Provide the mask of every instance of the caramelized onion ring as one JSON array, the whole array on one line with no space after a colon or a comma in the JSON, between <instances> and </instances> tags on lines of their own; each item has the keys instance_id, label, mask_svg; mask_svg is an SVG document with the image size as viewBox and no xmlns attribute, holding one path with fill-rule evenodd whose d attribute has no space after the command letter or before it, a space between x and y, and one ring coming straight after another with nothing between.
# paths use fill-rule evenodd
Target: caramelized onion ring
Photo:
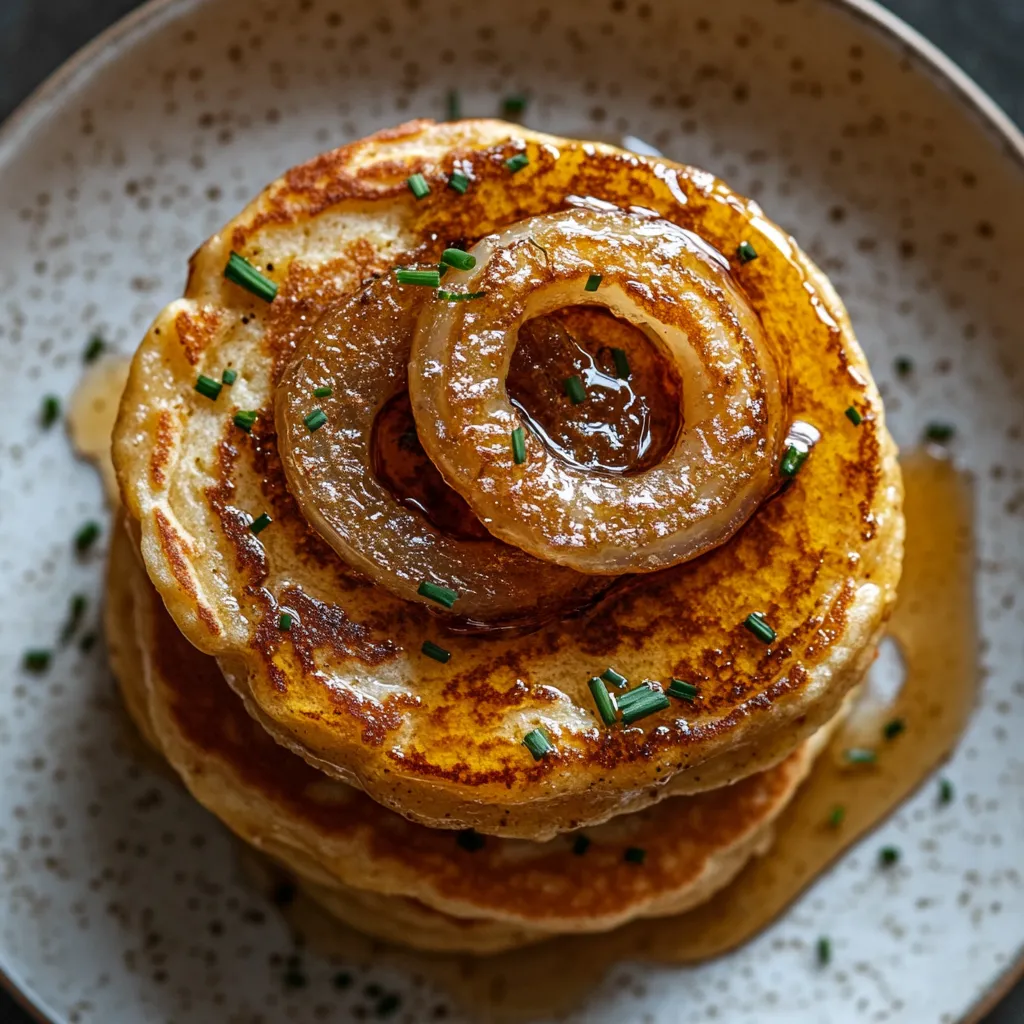
<instances>
[{"instance_id":1,"label":"caramelized onion ring","mask_svg":"<svg viewBox=\"0 0 1024 1024\"><path fill-rule=\"evenodd\" d=\"M652 571L691 559L730 538L776 486L775 466L781 441L782 403L777 369L757 317L730 276L727 262L692 234L664 220L592 203L577 208L527 219L474 245L476 268L447 274L445 289L485 294L469 302L432 302L424 308L413 343L409 372L410 395L421 443L448 483L459 492L491 533L537 557L587 573ZM556 456L532 432L509 401L505 382L519 327L527 320L566 306L597 303L652 333L683 379L682 430L663 460L647 470L624 476L583 468ZM515 465L509 439L513 428L525 427L527 459ZM603 276L596 293L583 289L592 272Z\"/></svg>"},{"instance_id":2,"label":"caramelized onion ring","mask_svg":"<svg viewBox=\"0 0 1024 1024\"><path fill-rule=\"evenodd\" d=\"M383 278L329 310L309 332L295 361L289 366L275 393L275 412L281 456L288 485L304 517L347 563L399 596L443 610L416 591L424 579L459 593L451 615L482 623L533 623L587 603L612 582L543 563L494 539L459 539L442 533L396 498L373 473L372 435L375 418L387 401L405 387L409 349L420 305L434 294L422 288L396 286L390 278ZM311 433L303 421L315 406L326 414L326 424ZM314 398L313 389L326 385L332 388L330 396Z\"/></svg>"}]
</instances>

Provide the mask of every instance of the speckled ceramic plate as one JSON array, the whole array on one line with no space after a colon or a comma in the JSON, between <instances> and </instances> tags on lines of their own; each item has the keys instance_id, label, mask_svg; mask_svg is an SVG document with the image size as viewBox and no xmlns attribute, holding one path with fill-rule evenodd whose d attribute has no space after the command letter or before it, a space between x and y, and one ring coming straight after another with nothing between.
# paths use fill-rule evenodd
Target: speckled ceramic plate
<instances>
[{"instance_id":1,"label":"speckled ceramic plate","mask_svg":"<svg viewBox=\"0 0 1024 1024\"><path fill-rule=\"evenodd\" d=\"M954 455L977 472L978 582L985 678L980 707L948 770L959 799L940 816L924 791L890 819L868 849L854 848L767 932L732 955L692 970L622 964L570 1018L590 1022L956 1022L971 1015L1016 972L1024 939L1024 644L1024 534L1022 285L1024 278L1024 141L973 85L905 27L867 3L817 0L615 0L427 5L420 0L164 1L148 6L100 39L42 89L5 128L0 144L0 564L5 584L0 615L0 964L12 984L48 1019L61 1022L229 1022L351 1020L375 1014L377 988L403 996L393 1020L473 1019L430 982L381 959L343 989L331 985L339 965L312 951L303 956L303 987L283 988L280 966L293 951L287 927L239 875L231 841L187 796L130 754L102 651L65 644L43 676L22 671L23 649L55 644L72 591L93 595L85 629L94 628L103 549L76 558L71 538L84 520L105 516L93 470L75 461L60 430L42 431L37 413L42 393L71 394L91 331L127 353L161 305L180 293L189 252L279 171L326 148L414 115L444 115L446 90L458 83L466 114L494 114L504 93L529 90L528 124L562 135L641 137L674 157L712 169L793 231L839 287L884 391L896 440L909 444L935 416L958 424ZM905 850L900 870L882 875L870 867L880 841ZM810 946L822 931L833 936L834 968L815 970ZM915 360L910 380L892 371L897 354Z\"/></svg>"}]
</instances>

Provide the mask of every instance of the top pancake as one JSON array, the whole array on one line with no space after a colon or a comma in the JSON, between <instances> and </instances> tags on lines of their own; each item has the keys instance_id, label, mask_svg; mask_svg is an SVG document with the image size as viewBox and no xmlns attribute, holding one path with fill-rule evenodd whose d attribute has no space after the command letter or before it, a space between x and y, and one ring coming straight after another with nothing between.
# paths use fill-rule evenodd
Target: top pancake
<instances>
[{"instance_id":1,"label":"top pancake","mask_svg":"<svg viewBox=\"0 0 1024 1024\"><path fill-rule=\"evenodd\" d=\"M537 838L634 810L670 794L716 787L777 762L830 717L862 673L893 599L902 555L901 485L881 403L838 296L786 234L706 172L593 144L557 139L491 120L442 124L414 122L329 153L290 171L193 256L186 295L159 316L135 356L115 433L114 456L124 500L150 576L182 632L201 650L217 656L250 710L279 741L388 806L426 824ZM569 194L654 210L731 256L743 239L752 242L760 258L732 269L781 358L790 418L811 422L823 435L795 482L761 508L733 540L705 557L621 586L589 613L518 637L486 639L447 634L425 607L398 599L355 575L308 526L285 487L272 422L273 389L306 328L327 306L391 266L433 260L451 240L472 241L522 218L559 209ZM700 697L623 728L601 725L586 682L610 665L635 682L681 677L700 686ZM240 252L280 285L270 305L222 279L230 250ZM228 364L240 372L237 381L213 402L192 390L198 372L217 378ZM523 734L543 724L556 749L537 763L522 745ZM750 611L764 611L778 638L767 647L742 626ZM428 638L452 650L451 662L442 666L419 653ZM419 203L404 184L411 173L423 172L433 191ZM231 425L233 411L261 410L251 437ZM455 163L472 181L464 196L444 186ZM531 164L511 177L503 161L525 145ZM280 605L295 610L297 620L288 634L276 628ZM275 522L256 539L247 524L264 510ZM843 414L852 404L864 418L857 428Z\"/></svg>"}]
</instances>

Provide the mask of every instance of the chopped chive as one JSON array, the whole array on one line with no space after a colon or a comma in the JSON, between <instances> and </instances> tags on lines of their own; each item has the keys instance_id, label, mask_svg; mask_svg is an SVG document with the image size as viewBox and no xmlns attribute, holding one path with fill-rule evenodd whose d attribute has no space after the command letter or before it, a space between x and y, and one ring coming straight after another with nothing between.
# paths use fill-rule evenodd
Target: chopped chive
<instances>
[{"instance_id":1,"label":"chopped chive","mask_svg":"<svg viewBox=\"0 0 1024 1024\"><path fill-rule=\"evenodd\" d=\"M617 715L614 701L601 678L594 677L589 680L588 685L592 695L599 714L603 722L607 725L611 725L615 723Z\"/></svg>"},{"instance_id":2,"label":"chopped chive","mask_svg":"<svg viewBox=\"0 0 1024 1024\"><path fill-rule=\"evenodd\" d=\"M913 371L914 365L911 359L907 357L897 357L894 362L894 367L898 376L902 377L906 377Z\"/></svg>"},{"instance_id":3,"label":"chopped chive","mask_svg":"<svg viewBox=\"0 0 1024 1024\"><path fill-rule=\"evenodd\" d=\"M223 385L218 381L200 373L193 388L199 393L210 400L215 401L221 392Z\"/></svg>"},{"instance_id":4,"label":"chopped chive","mask_svg":"<svg viewBox=\"0 0 1024 1024\"><path fill-rule=\"evenodd\" d=\"M238 374L236 370L231 368L228 368L223 371L221 380L223 384L229 386L233 384L237 379Z\"/></svg>"},{"instance_id":5,"label":"chopped chive","mask_svg":"<svg viewBox=\"0 0 1024 1024\"><path fill-rule=\"evenodd\" d=\"M438 289L437 294L437 298L446 301L465 301L474 300L483 297L487 293L483 291L471 292L453 292L442 289Z\"/></svg>"},{"instance_id":6,"label":"chopped chive","mask_svg":"<svg viewBox=\"0 0 1024 1024\"><path fill-rule=\"evenodd\" d=\"M538 761L548 753L554 749L545 730L541 728L537 728L532 730L523 737L523 743L531 753L535 761Z\"/></svg>"},{"instance_id":7,"label":"chopped chive","mask_svg":"<svg viewBox=\"0 0 1024 1024\"><path fill-rule=\"evenodd\" d=\"M308 414L303 419L304 424L309 432L312 433L322 427L327 421L327 415L319 408L315 408Z\"/></svg>"},{"instance_id":8,"label":"chopped chive","mask_svg":"<svg viewBox=\"0 0 1024 1024\"><path fill-rule=\"evenodd\" d=\"M623 723L627 725L660 711L670 707L670 701L663 691L641 687L640 690L646 690L646 693L638 693L635 689L632 694L638 694L626 704L622 701L631 694L625 695L619 701Z\"/></svg>"},{"instance_id":9,"label":"chopped chive","mask_svg":"<svg viewBox=\"0 0 1024 1024\"><path fill-rule=\"evenodd\" d=\"M620 708L624 708L642 697L649 692L654 692L650 683L646 681L623 694L618 696L617 701Z\"/></svg>"},{"instance_id":10,"label":"chopped chive","mask_svg":"<svg viewBox=\"0 0 1024 1024\"><path fill-rule=\"evenodd\" d=\"M885 846L879 852L879 860L882 867L890 867L896 864L900 858L900 852L898 848L891 846Z\"/></svg>"},{"instance_id":11,"label":"chopped chive","mask_svg":"<svg viewBox=\"0 0 1024 1024\"><path fill-rule=\"evenodd\" d=\"M898 736L905 731L906 725L905 721L900 718L895 718L886 723L883 728L883 735L887 740L891 740Z\"/></svg>"},{"instance_id":12,"label":"chopped chive","mask_svg":"<svg viewBox=\"0 0 1024 1024\"><path fill-rule=\"evenodd\" d=\"M240 410L233 415L233 424L247 433L250 433L257 419L257 413L252 410Z\"/></svg>"},{"instance_id":13,"label":"chopped chive","mask_svg":"<svg viewBox=\"0 0 1024 1024\"><path fill-rule=\"evenodd\" d=\"M587 396L585 388L581 379L577 374L564 379L563 384L566 395L570 398L572 404L577 405L583 402Z\"/></svg>"},{"instance_id":14,"label":"chopped chive","mask_svg":"<svg viewBox=\"0 0 1024 1024\"><path fill-rule=\"evenodd\" d=\"M845 750L843 756L848 763L855 764L872 764L876 762L877 758L877 752L868 748L850 748Z\"/></svg>"},{"instance_id":15,"label":"chopped chive","mask_svg":"<svg viewBox=\"0 0 1024 1024\"><path fill-rule=\"evenodd\" d=\"M666 692L668 696L687 701L692 703L699 694L699 690L697 686L688 682L673 677L669 686Z\"/></svg>"},{"instance_id":16,"label":"chopped chive","mask_svg":"<svg viewBox=\"0 0 1024 1024\"><path fill-rule=\"evenodd\" d=\"M530 163L527 153L517 153L505 160L505 166L510 173L514 174L526 167Z\"/></svg>"},{"instance_id":17,"label":"chopped chive","mask_svg":"<svg viewBox=\"0 0 1024 1024\"><path fill-rule=\"evenodd\" d=\"M61 404L59 399L53 395L46 395L43 400L40 411L40 421L43 428L48 430L59 419L61 411Z\"/></svg>"},{"instance_id":18,"label":"chopped chive","mask_svg":"<svg viewBox=\"0 0 1024 1024\"><path fill-rule=\"evenodd\" d=\"M854 406L850 406L845 411L845 415L854 426L858 426L862 423L863 418L859 411Z\"/></svg>"},{"instance_id":19,"label":"chopped chive","mask_svg":"<svg viewBox=\"0 0 1024 1024\"><path fill-rule=\"evenodd\" d=\"M44 649L33 649L25 652L23 656L23 668L27 671L35 673L41 673L46 671L50 667L52 660L52 652Z\"/></svg>"},{"instance_id":20,"label":"chopped chive","mask_svg":"<svg viewBox=\"0 0 1024 1024\"><path fill-rule=\"evenodd\" d=\"M502 102L502 111L505 116L515 116L520 115L525 111L527 104L527 97L522 94L513 94L504 98Z\"/></svg>"},{"instance_id":21,"label":"chopped chive","mask_svg":"<svg viewBox=\"0 0 1024 1024\"><path fill-rule=\"evenodd\" d=\"M100 535L100 527L98 523L94 521L87 521L77 532L74 538L74 547L79 554L83 554L90 550Z\"/></svg>"},{"instance_id":22,"label":"chopped chive","mask_svg":"<svg viewBox=\"0 0 1024 1024\"><path fill-rule=\"evenodd\" d=\"M441 257L441 263L459 270L469 270L476 266L476 258L473 254L457 248L448 247L444 250Z\"/></svg>"},{"instance_id":23,"label":"chopped chive","mask_svg":"<svg viewBox=\"0 0 1024 1024\"><path fill-rule=\"evenodd\" d=\"M460 119L461 115L461 105L459 91L452 89L447 92L446 100L447 120L452 121Z\"/></svg>"},{"instance_id":24,"label":"chopped chive","mask_svg":"<svg viewBox=\"0 0 1024 1024\"><path fill-rule=\"evenodd\" d=\"M646 856L646 850L638 847L628 847L624 853L624 860L629 863L640 865L644 863Z\"/></svg>"},{"instance_id":25,"label":"chopped chive","mask_svg":"<svg viewBox=\"0 0 1024 1024\"><path fill-rule=\"evenodd\" d=\"M272 522L272 518L265 512L250 522L249 529L255 535L257 535L267 528Z\"/></svg>"},{"instance_id":26,"label":"chopped chive","mask_svg":"<svg viewBox=\"0 0 1024 1024\"><path fill-rule=\"evenodd\" d=\"M92 363L105 351L106 344L103 338L97 334L93 334L89 340L83 352L83 361L87 363Z\"/></svg>"},{"instance_id":27,"label":"chopped chive","mask_svg":"<svg viewBox=\"0 0 1024 1024\"><path fill-rule=\"evenodd\" d=\"M574 840L572 850L573 854L577 856L581 856L585 854L591 844L591 840L586 835L580 834Z\"/></svg>"},{"instance_id":28,"label":"chopped chive","mask_svg":"<svg viewBox=\"0 0 1024 1024\"><path fill-rule=\"evenodd\" d=\"M484 847L486 842L486 837L470 827L459 832L456 837L456 842L459 847L469 852L474 852L478 851Z\"/></svg>"},{"instance_id":29,"label":"chopped chive","mask_svg":"<svg viewBox=\"0 0 1024 1024\"><path fill-rule=\"evenodd\" d=\"M467 190L470 183L469 177L463 173L458 171L453 171L448 180L448 187L460 194L464 194Z\"/></svg>"},{"instance_id":30,"label":"chopped chive","mask_svg":"<svg viewBox=\"0 0 1024 1024\"><path fill-rule=\"evenodd\" d=\"M622 349L618 348L612 348L611 352L616 371L616 375L619 379L628 380L631 375L631 370L626 352Z\"/></svg>"},{"instance_id":31,"label":"chopped chive","mask_svg":"<svg viewBox=\"0 0 1024 1024\"><path fill-rule=\"evenodd\" d=\"M818 939L816 948L817 954L817 960L820 966L826 966L830 963L832 955L832 948L830 939L824 936Z\"/></svg>"},{"instance_id":32,"label":"chopped chive","mask_svg":"<svg viewBox=\"0 0 1024 1024\"><path fill-rule=\"evenodd\" d=\"M939 791L939 803L942 805L947 805L952 802L955 792L953 784L949 779L944 778L940 780Z\"/></svg>"},{"instance_id":33,"label":"chopped chive","mask_svg":"<svg viewBox=\"0 0 1024 1024\"><path fill-rule=\"evenodd\" d=\"M421 647L422 653L428 657L443 664L447 663L451 657L451 653L447 650L437 645L430 641L425 641Z\"/></svg>"},{"instance_id":34,"label":"chopped chive","mask_svg":"<svg viewBox=\"0 0 1024 1024\"><path fill-rule=\"evenodd\" d=\"M943 422L930 422L925 429L925 439L933 443L942 444L949 442L955 436L955 427L951 424Z\"/></svg>"},{"instance_id":35,"label":"chopped chive","mask_svg":"<svg viewBox=\"0 0 1024 1024\"><path fill-rule=\"evenodd\" d=\"M622 688L626 686L628 682L627 678L619 673L611 667L607 667L605 671L600 674L600 678L612 685Z\"/></svg>"},{"instance_id":36,"label":"chopped chive","mask_svg":"<svg viewBox=\"0 0 1024 1024\"><path fill-rule=\"evenodd\" d=\"M588 292L596 292L602 281L602 274L591 273L588 277L583 289Z\"/></svg>"},{"instance_id":37,"label":"chopped chive","mask_svg":"<svg viewBox=\"0 0 1024 1024\"><path fill-rule=\"evenodd\" d=\"M777 635L775 631L766 621L763 613L759 612L753 612L744 621L744 625L753 635L766 644L770 644L774 642Z\"/></svg>"},{"instance_id":38,"label":"chopped chive","mask_svg":"<svg viewBox=\"0 0 1024 1024\"><path fill-rule=\"evenodd\" d=\"M526 460L525 436L523 427L517 427L511 431L511 444L514 463L521 466Z\"/></svg>"},{"instance_id":39,"label":"chopped chive","mask_svg":"<svg viewBox=\"0 0 1024 1024\"><path fill-rule=\"evenodd\" d=\"M276 296L278 289L278 285L268 278L247 260L235 252L231 252L228 262L224 268L223 275L226 279L234 283L267 302L272 302Z\"/></svg>"},{"instance_id":40,"label":"chopped chive","mask_svg":"<svg viewBox=\"0 0 1024 1024\"><path fill-rule=\"evenodd\" d=\"M427 598L443 606L448 609L451 609L458 598L458 592L425 580L419 584L417 591L419 595Z\"/></svg>"},{"instance_id":41,"label":"chopped chive","mask_svg":"<svg viewBox=\"0 0 1024 1024\"><path fill-rule=\"evenodd\" d=\"M800 449L791 444L786 450L780 464L780 475L789 478L795 477L808 457L809 452Z\"/></svg>"},{"instance_id":42,"label":"chopped chive","mask_svg":"<svg viewBox=\"0 0 1024 1024\"><path fill-rule=\"evenodd\" d=\"M287 632L290 631L293 621L292 615L288 613L283 613L279 616L278 623L278 629L283 632Z\"/></svg>"},{"instance_id":43,"label":"chopped chive","mask_svg":"<svg viewBox=\"0 0 1024 1024\"><path fill-rule=\"evenodd\" d=\"M68 643L80 624L89 602L84 594L74 594L70 600L69 605L68 616L61 630L60 637L61 643Z\"/></svg>"},{"instance_id":44,"label":"chopped chive","mask_svg":"<svg viewBox=\"0 0 1024 1024\"><path fill-rule=\"evenodd\" d=\"M843 805L835 805L831 810L828 817L828 824L833 828L837 828L841 825L845 818L846 810Z\"/></svg>"},{"instance_id":45,"label":"chopped chive","mask_svg":"<svg viewBox=\"0 0 1024 1024\"><path fill-rule=\"evenodd\" d=\"M398 284L424 286L434 288L438 288L440 284L440 274L438 270L418 270L402 268L396 268L395 273Z\"/></svg>"},{"instance_id":46,"label":"chopped chive","mask_svg":"<svg viewBox=\"0 0 1024 1024\"><path fill-rule=\"evenodd\" d=\"M79 642L79 650L84 653L87 653L92 650L98 638L96 632L88 632L82 636Z\"/></svg>"},{"instance_id":47,"label":"chopped chive","mask_svg":"<svg viewBox=\"0 0 1024 1024\"><path fill-rule=\"evenodd\" d=\"M333 390L331 386L324 385L314 388L312 393L315 398L322 398L329 397L333 394Z\"/></svg>"},{"instance_id":48,"label":"chopped chive","mask_svg":"<svg viewBox=\"0 0 1024 1024\"><path fill-rule=\"evenodd\" d=\"M737 256L741 264L745 264L757 258L758 254L750 242L744 241L737 246Z\"/></svg>"},{"instance_id":49,"label":"chopped chive","mask_svg":"<svg viewBox=\"0 0 1024 1024\"><path fill-rule=\"evenodd\" d=\"M415 173L407 178L406 184L417 200L422 199L430 193L430 187L422 173Z\"/></svg>"}]
</instances>

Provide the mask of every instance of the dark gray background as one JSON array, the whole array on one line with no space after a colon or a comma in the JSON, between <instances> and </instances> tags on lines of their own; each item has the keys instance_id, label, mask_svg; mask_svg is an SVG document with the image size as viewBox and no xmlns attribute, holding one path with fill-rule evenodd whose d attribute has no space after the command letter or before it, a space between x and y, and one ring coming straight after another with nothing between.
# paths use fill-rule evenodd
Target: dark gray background
<instances>
[{"instance_id":1,"label":"dark gray background","mask_svg":"<svg viewBox=\"0 0 1024 1024\"><path fill-rule=\"evenodd\" d=\"M1024 0L885 0L886 5L937 44L985 88L1018 124L1024 124ZM140 0L0 0L0 120L58 65L101 30L139 4ZM984 1024L1024 1024L1024 986L1023 982ZM0 1021L21 1024L29 1019L0 992ZM916 1024L911 1009L907 1024Z\"/></svg>"}]
</instances>

